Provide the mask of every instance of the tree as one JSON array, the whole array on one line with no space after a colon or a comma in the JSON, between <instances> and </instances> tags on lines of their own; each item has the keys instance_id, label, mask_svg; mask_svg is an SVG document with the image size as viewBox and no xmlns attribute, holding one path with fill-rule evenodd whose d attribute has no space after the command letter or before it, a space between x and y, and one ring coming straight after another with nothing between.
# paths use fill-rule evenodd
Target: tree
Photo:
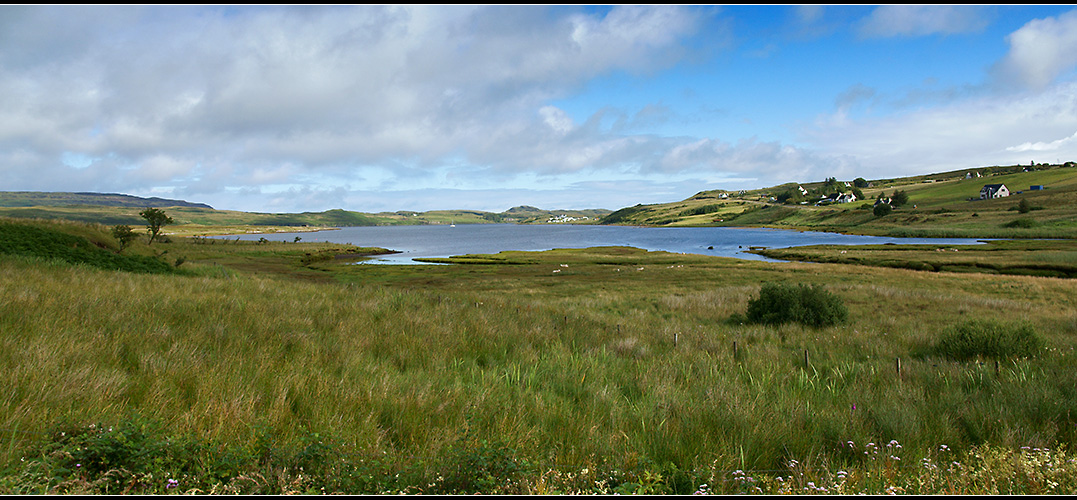
<instances>
[{"instance_id":1,"label":"tree","mask_svg":"<svg viewBox=\"0 0 1077 500\"><path fill-rule=\"evenodd\" d=\"M855 187L860 188L865 188L869 186L869 182L867 181L863 178L861 177L857 177L859 178L854 179L853 184Z\"/></svg>"},{"instance_id":2,"label":"tree","mask_svg":"<svg viewBox=\"0 0 1077 500\"><path fill-rule=\"evenodd\" d=\"M892 197L892 204L895 208L906 204L909 199L907 194L904 190L900 190L895 192Z\"/></svg>"},{"instance_id":3,"label":"tree","mask_svg":"<svg viewBox=\"0 0 1077 500\"><path fill-rule=\"evenodd\" d=\"M157 208L147 208L138 214L147 221L147 228L150 235L149 243L152 243L158 236L163 226L174 222L172 218L166 215L164 211Z\"/></svg>"},{"instance_id":4,"label":"tree","mask_svg":"<svg viewBox=\"0 0 1077 500\"><path fill-rule=\"evenodd\" d=\"M113 227L111 232L112 236L118 240L120 244L120 252L133 241L137 236L137 235L129 225L117 225Z\"/></svg>"},{"instance_id":5,"label":"tree","mask_svg":"<svg viewBox=\"0 0 1077 500\"><path fill-rule=\"evenodd\" d=\"M888 215L892 212L892 208L890 204L884 203L879 203L873 207L873 214L877 217L882 217Z\"/></svg>"},{"instance_id":6,"label":"tree","mask_svg":"<svg viewBox=\"0 0 1077 500\"><path fill-rule=\"evenodd\" d=\"M1021 199L1017 206L1018 211L1023 214L1031 211L1032 207L1027 199Z\"/></svg>"}]
</instances>

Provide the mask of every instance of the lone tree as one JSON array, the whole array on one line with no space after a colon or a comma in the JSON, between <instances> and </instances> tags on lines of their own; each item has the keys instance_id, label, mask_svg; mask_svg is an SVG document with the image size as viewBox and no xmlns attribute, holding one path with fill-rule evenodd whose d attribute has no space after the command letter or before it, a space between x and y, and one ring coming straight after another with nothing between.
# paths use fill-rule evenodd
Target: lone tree
<instances>
[{"instance_id":1,"label":"lone tree","mask_svg":"<svg viewBox=\"0 0 1077 500\"><path fill-rule=\"evenodd\" d=\"M895 191L892 197L892 202L891 202L894 207L899 207L905 205L909 200L908 194L903 190Z\"/></svg>"},{"instance_id":2,"label":"lone tree","mask_svg":"<svg viewBox=\"0 0 1077 500\"><path fill-rule=\"evenodd\" d=\"M147 208L138 214L147 221L147 228L150 235L149 243L152 243L158 236L163 226L169 224L173 223L173 219L166 215L164 211L157 208Z\"/></svg>"},{"instance_id":3,"label":"lone tree","mask_svg":"<svg viewBox=\"0 0 1077 500\"><path fill-rule=\"evenodd\" d=\"M1017 206L1018 212L1024 214L1029 212L1033 209L1028 199L1021 199Z\"/></svg>"},{"instance_id":4,"label":"lone tree","mask_svg":"<svg viewBox=\"0 0 1077 500\"><path fill-rule=\"evenodd\" d=\"M120 244L120 252L133 241L138 236L129 225L117 225L112 228L111 232L112 236L118 240Z\"/></svg>"}]
</instances>

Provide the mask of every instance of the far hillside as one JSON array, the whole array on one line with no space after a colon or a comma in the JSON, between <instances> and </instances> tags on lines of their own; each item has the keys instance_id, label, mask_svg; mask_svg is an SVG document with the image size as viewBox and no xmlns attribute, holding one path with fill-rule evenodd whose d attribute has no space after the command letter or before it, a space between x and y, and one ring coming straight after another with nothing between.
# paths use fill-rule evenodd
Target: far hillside
<instances>
[{"instance_id":1,"label":"far hillside","mask_svg":"<svg viewBox=\"0 0 1077 500\"><path fill-rule=\"evenodd\" d=\"M768 227L894 236L1012 238L1077 238L1077 164L1068 163L1060 165L995 166L903 178L837 180L800 184L792 183L765 189L746 191L703 191L685 201L623 208L602 219L601 223L658 226L735 226ZM987 184L1004 184L1011 194L1002 198L980 200L980 191ZM874 210L877 202L891 205L889 213ZM855 201L846 201L855 193Z\"/></svg>"},{"instance_id":2,"label":"far hillside","mask_svg":"<svg viewBox=\"0 0 1077 500\"><path fill-rule=\"evenodd\" d=\"M0 192L0 216L23 219L63 220L93 224L141 226L145 222L138 213L147 207L162 208L175 222L166 229L166 233L184 235L233 233L238 232L293 232L356 226L509 223L593 224L612 211L605 209L561 210L547 210L529 206L519 206L500 213L471 210L439 210L423 212L407 211L368 213L337 209L320 212L286 213L265 213L219 210L205 204L158 198L146 198L117 194L43 192Z\"/></svg>"}]
</instances>

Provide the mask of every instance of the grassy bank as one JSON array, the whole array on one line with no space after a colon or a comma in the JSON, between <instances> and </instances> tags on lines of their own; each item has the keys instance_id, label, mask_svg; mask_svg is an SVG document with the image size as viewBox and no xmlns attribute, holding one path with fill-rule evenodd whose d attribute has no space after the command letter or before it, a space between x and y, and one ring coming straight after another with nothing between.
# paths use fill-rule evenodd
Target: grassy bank
<instances>
[{"instance_id":1,"label":"grassy bank","mask_svg":"<svg viewBox=\"0 0 1077 500\"><path fill-rule=\"evenodd\" d=\"M849 264L938 272L981 273L1000 275L1022 275L1067 278L1077 278L1077 243L1073 240L997 240L978 245L861 245L855 246L823 245L757 250L750 252L776 259L795 261Z\"/></svg>"},{"instance_id":2,"label":"grassy bank","mask_svg":"<svg viewBox=\"0 0 1077 500\"><path fill-rule=\"evenodd\" d=\"M194 237L123 250L185 257L186 273L156 274L112 270L25 255L0 255L0 434L1 492L323 492L607 492L693 493L706 483L710 492L781 492L823 487L851 492L1012 493L1074 491L1072 461L1066 451L1077 438L1077 375L1072 370L1077 339L1077 284L1071 280L1021 276L968 275L833 264L769 263L644 251L621 247L462 257L452 266L347 266L354 249L324 244L209 242ZM768 326L730 322L766 282L819 284L834 294L850 309L847 323L819 329L791 324ZM1034 356L953 360L937 354L933 347L956 325L983 318L1030 327L1045 343Z\"/></svg>"}]
</instances>

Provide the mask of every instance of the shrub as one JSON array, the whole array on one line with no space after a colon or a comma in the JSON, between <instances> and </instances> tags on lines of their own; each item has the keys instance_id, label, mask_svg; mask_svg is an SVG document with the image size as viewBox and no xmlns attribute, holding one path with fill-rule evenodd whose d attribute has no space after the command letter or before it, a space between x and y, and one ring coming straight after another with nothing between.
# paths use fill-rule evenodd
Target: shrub
<instances>
[{"instance_id":1,"label":"shrub","mask_svg":"<svg viewBox=\"0 0 1077 500\"><path fill-rule=\"evenodd\" d=\"M792 285L776 283L763 283L759 297L749 301L746 317L748 321L765 324L779 324L789 322L794 322L814 327L826 327L846 321L849 313L840 298L831 294L821 286Z\"/></svg>"},{"instance_id":2,"label":"shrub","mask_svg":"<svg viewBox=\"0 0 1077 500\"><path fill-rule=\"evenodd\" d=\"M968 360L978 356L997 358L1032 357L1044 347L1044 341L1029 324L1006 324L991 320L970 320L946 330L935 346L936 354L955 360Z\"/></svg>"},{"instance_id":3,"label":"shrub","mask_svg":"<svg viewBox=\"0 0 1077 500\"><path fill-rule=\"evenodd\" d=\"M1005 224L1003 224L1003 227L1010 228L1031 228L1039 226L1039 224L1036 220L1028 218L1019 218Z\"/></svg>"},{"instance_id":4,"label":"shrub","mask_svg":"<svg viewBox=\"0 0 1077 500\"><path fill-rule=\"evenodd\" d=\"M888 215L893 211L891 205L884 203L880 203L873 208L873 213L876 217L880 217Z\"/></svg>"}]
</instances>

